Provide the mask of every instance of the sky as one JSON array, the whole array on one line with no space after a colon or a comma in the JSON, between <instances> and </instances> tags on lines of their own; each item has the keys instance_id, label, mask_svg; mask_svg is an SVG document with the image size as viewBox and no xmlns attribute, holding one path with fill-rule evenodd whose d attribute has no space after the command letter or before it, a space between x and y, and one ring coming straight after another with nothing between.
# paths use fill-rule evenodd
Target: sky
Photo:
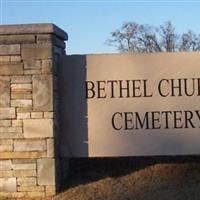
<instances>
[{"instance_id":1,"label":"sky","mask_svg":"<svg viewBox=\"0 0 200 200\"><path fill-rule=\"evenodd\" d=\"M162 0L115 0L56 0L0 0L0 24L13 24L36 23L53 23L55 24L67 32L69 36L69 40L67 42L67 54L81 54L104 53L117 53L115 47L108 46L105 41L110 38L112 32L119 28L125 22L136 22L140 24L148 24L158 26L169 20L173 23L178 33L186 32L189 28L190 29L197 33L200 33L200 1L194 0L187 1L181 0L170 0L166 1Z\"/></svg>"}]
</instances>

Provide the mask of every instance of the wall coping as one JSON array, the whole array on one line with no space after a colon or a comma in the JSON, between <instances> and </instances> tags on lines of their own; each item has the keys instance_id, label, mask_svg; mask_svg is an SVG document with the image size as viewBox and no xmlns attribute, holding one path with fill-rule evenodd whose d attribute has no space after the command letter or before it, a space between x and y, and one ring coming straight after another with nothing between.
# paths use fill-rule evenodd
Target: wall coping
<instances>
[{"instance_id":1,"label":"wall coping","mask_svg":"<svg viewBox=\"0 0 200 200\"><path fill-rule=\"evenodd\" d=\"M0 25L0 35L7 35L24 34L31 34L35 33L44 34L53 34L59 37L64 40L68 40L68 36L66 32L55 25L51 23L42 23L38 24L22 24L4 25Z\"/></svg>"}]
</instances>

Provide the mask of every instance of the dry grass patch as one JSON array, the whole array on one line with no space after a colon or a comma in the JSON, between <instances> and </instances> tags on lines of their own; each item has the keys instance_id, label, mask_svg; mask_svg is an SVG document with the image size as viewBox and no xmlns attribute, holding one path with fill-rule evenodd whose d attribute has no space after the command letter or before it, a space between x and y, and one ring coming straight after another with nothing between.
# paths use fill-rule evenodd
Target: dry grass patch
<instances>
[{"instance_id":1,"label":"dry grass patch","mask_svg":"<svg viewBox=\"0 0 200 200\"><path fill-rule=\"evenodd\" d=\"M173 159L161 158L154 159L150 158L145 159L141 158L136 159L130 158L125 159L110 160L105 159L93 160L94 161L84 160L75 162L76 166L72 164L71 172L69 175L69 183L65 186L69 188L62 193L54 198L54 200L170 200L168 199L177 200L200 200L200 162L196 158L192 159L188 158L182 158L176 162Z\"/></svg>"}]
</instances>

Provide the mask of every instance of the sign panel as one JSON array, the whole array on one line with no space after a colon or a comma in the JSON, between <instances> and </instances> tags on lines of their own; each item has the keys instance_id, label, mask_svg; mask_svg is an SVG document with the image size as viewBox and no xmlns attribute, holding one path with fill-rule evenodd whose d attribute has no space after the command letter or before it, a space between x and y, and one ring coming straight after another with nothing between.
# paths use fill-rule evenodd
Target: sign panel
<instances>
[{"instance_id":1,"label":"sign panel","mask_svg":"<svg viewBox=\"0 0 200 200\"><path fill-rule=\"evenodd\" d=\"M200 96L200 53L159 53L157 54L135 54L131 55L125 54L97 55L75 56L69 56L63 59L63 76L62 80L66 87L62 96L65 96L67 92L74 93L74 95L69 94L62 98L63 116L69 116L64 118L63 135L68 135L63 142L63 147L67 145L68 149L69 155L76 156L102 157L111 156L135 156L158 155L194 155L200 153L200 108L199 104ZM65 81L68 77L72 82ZM70 105L70 109L64 108ZM67 148L63 148L64 153Z\"/></svg>"}]
</instances>

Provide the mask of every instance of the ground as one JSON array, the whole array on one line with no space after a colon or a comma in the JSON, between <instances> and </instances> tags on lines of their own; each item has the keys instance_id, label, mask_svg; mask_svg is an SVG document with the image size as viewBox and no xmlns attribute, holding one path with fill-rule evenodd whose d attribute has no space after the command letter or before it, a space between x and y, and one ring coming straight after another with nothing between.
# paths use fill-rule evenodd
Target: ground
<instances>
[{"instance_id":1,"label":"ground","mask_svg":"<svg viewBox=\"0 0 200 200\"><path fill-rule=\"evenodd\" d=\"M200 200L200 158L198 157L148 157L146 158L117 158L87 159L72 159L70 162L70 172L68 176L68 180L62 193L56 196L53 200L170 200L168 199L177 200Z\"/></svg>"}]
</instances>

